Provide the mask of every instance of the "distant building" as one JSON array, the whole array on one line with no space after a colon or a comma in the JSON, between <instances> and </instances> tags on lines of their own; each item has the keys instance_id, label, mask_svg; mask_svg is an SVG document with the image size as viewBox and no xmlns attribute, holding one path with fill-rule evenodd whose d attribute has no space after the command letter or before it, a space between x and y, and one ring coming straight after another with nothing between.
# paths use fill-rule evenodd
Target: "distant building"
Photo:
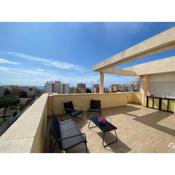
<instances>
[{"instance_id":1,"label":"distant building","mask_svg":"<svg viewBox=\"0 0 175 175\"><path fill-rule=\"evenodd\" d=\"M108 88L108 92L112 93L116 92L120 92L121 90L122 89L120 84L114 84L110 85L110 87Z\"/></svg>"},{"instance_id":2,"label":"distant building","mask_svg":"<svg viewBox=\"0 0 175 175\"><path fill-rule=\"evenodd\" d=\"M134 92L138 92L140 89L140 82L138 81L133 81L135 82L128 83L123 85L123 91Z\"/></svg>"},{"instance_id":3,"label":"distant building","mask_svg":"<svg viewBox=\"0 0 175 175\"><path fill-rule=\"evenodd\" d=\"M5 88L2 86L0 86L0 96L3 96L5 91Z\"/></svg>"},{"instance_id":4,"label":"distant building","mask_svg":"<svg viewBox=\"0 0 175 175\"><path fill-rule=\"evenodd\" d=\"M86 84L82 83L78 83L77 86L77 87L78 92L76 93L86 93Z\"/></svg>"},{"instance_id":5,"label":"distant building","mask_svg":"<svg viewBox=\"0 0 175 175\"><path fill-rule=\"evenodd\" d=\"M37 95L37 88L34 86L30 86L32 87L21 87L21 90L26 92L28 97L33 97Z\"/></svg>"},{"instance_id":6,"label":"distant building","mask_svg":"<svg viewBox=\"0 0 175 175\"><path fill-rule=\"evenodd\" d=\"M135 81L131 83L130 84L132 91L139 92L140 90L140 81Z\"/></svg>"},{"instance_id":7,"label":"distant building","mask_svg":"<svg viewBox=\"0 0 175 175\"><path fill-rule=\"evenodd\" d=\"M94 84L92 88L93 93L99 93L99 84Z\"/></svg>"},{"instance_id":8,"label":"distant building","mask_svg":"<svg viewBox=\"0 0 175 175\"><path fill-rule=\"evenodd\" d=\"M63 84L63 94L69 94L69 89L70 91L69 87L69 84Z\"/></svg>"},{"instance_id":9,"label":"distant building","mask_svg":"<svg viewBox=\"0 0 175 175\"><path fill-rule=\"evenodd\" d=\"M69 88L69 93L80 93L79 89L76 87L73 86Z\"/></svg>"},{"instance_id":10,"label":"distant building","mask_svg":"<svg viewBox=\"0 0 175 175\"><path fill-rule=\"evenodd\" d=\"M63 84L59 81L52 81L50 82L46 82L45 87L45 92L48 93L54 93L63 94Z\"/></svg>"},{"instance_id":11,"label":"distant building","mask_svg":"<svg viewBox=\"0 0 175 175\"><path fill-rule=\"evenodd\" d=\"M63 84L59 81L54 81L54 85L53 83L54 87L53 85L54 89L54 93L62 94L63 92Z\"/></svg>"},{"instance_id":12,"label":"distant building","mask_svg":"<svg viewBox=\"0 0 175 175\"><path fill-rule=\"evenodd\" d=\"M7 89L9 91L11 95L19 95L19 94L21 91L20 87L16 85L7 85L2 87L4 87L5 88L5 92Z\"/></svg>"},{"instance_id":13,"label":"distant building","mask_svg":"<svg viewBox=\"0 0 175 175\"><path fill-rule=\"evenodd\" d=\"M69 89L69 93L75 93L75 87L71 86Z\"/></svg>"},{"instance_id":14,"label":"distant building","mask_svg":"<svg viewBox=\"0 0 175 175\"><path fill-rule=\"evenodd\" d=\"M53 88L54 85L53 84L55 83L51 82L46 82L45 86L44 87L45 92L48 93L54 93L54 86Z\"/></svg>"},{"instance_id":15,"label":"distant building","mask_svg":"<svg viewBox=\"0 0 175 175\"><path fill-rule=\"evenodd\" d=\"M112 93L117 92L138 92L140 88L140 82L138 81L134 81L134 82L123 84L113 84L109 86L108 91L108 92Z\"/></svg>"},{"instance_id":16,"label":"distant building","mask_svg":"<svg viewBox=\"0 0 175 175\"><path fill-rule=\"evenodd\" d=\"M70 92L69 84L63 84L59 81L53 81L49 82L46 82L45 87L45 92L48 93L52 93L65 94L69 94Z\"/></svg>"},{"instance_id":17,"label":"distant building","mask_svg":"<svg viewBox=\"0 0 175 175\"><path fill-rule=\"evenodd\" d=\"M25 86L10 85L4 85L6 86L1 86L0 89L0 95L13 95L20 96L21 92L26 92L26 96L29 97L33 97L37 95L37 88L34 86L29 86L23 87Z\"/></svg>"},{"instance_id":18,"label":"distant building","mask_svg":"<svg viewBox=\"0 0 175 175\"><path fill-rule=\"evenodd\" d=\"M109 93L108 88L104 87L104 93L108 93L108 91Z\"/></svg>"},{"instance_id":19,"label":"distant building","mask_svg":"<svg viewBox=\"0 0 175 175\"><path fill-rule=\"evenodd\" d=\"M128 92L128 88L129 88L128 84L123 84L122 87L122 91L124 92Z\"/></svg>"}]
</instances>

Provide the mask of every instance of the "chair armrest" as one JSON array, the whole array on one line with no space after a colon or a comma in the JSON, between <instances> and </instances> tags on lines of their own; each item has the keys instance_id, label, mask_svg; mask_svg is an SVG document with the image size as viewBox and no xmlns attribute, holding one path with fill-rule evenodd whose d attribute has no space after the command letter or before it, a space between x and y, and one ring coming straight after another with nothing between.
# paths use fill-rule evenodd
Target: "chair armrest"
<instances>
[{"instance_id":1,"label":"chair armrest","mask_svg":"<svg viewBox=\"0 0 175 175\"><path fill-rule=\"evenodd\" d=\"M83 133L79 133L81 134L74 135L67 137L58 139L56 140L60 141L68 139L79 136L81 136L81 135L85 137L85 141L86 139L86 135Z\"/></svg>"},{"instance_id":2,"label":"chair armrest","mask_svg":"<svg viewBox=\"0 0 175 175\"><path fill-rule=\"evenodd\" d=\"M73 112L76 111L70 108L64 108Z\"/></svg>"}]
</instances>

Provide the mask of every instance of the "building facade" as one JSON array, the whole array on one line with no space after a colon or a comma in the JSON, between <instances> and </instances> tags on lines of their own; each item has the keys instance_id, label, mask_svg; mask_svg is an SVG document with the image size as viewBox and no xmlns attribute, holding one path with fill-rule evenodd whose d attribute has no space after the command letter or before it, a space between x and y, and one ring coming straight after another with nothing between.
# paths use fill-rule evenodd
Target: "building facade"
<instances>
[{"instance_id":1,"label":"building facade","mask_svg":"<svg viewBox=\"0 0 175 175\"><path fill-rule=\"evenodd\" d=\"M82 83L78 83L77 85L77 89L78 93L86 93L86 84Z\"/></svg>"},{"instance_id":2,"label":"building facade","mask_svg":"<svg viewBox=\"0 0 175 175\"><path fill-rule=\"evenodd\" d=\"M93 93L99 93L99 84L94 84L92 88Z\"/></svg>"},{"instance_id":3,"label":"building facade","mask_svg":"<svg viewBox=\"0 0 175 175\"><path fill-rule=\"evenodd\" d=\"M69 89L69 84L63 84L63 94L69 94L70 90L69 92L70 87Z\"/></svg>"},{"instance_id":4,"label":"building facade","mask_svg":"<svg viewBox=\"0 0 175 175\"><path fill-rule=\"evenodd\" d=\"M62 94L63 92L63 84L59 81L52 81L50 82L46 82L45 87L45 92L48 93L55 93Z\"/></svg>"},{"instance_id":5,"label":"building facade","mask_svg":"<svg viewBox=\"0 0 175 175\"><path fill-rule=\"evenodd\" d=\"M69 84L63 84L59 81L52 81L50 82L46 82L45 87L45 92L48 93L52 93L65 94L69 94L70 93L69 88Z\"/></svg>"}]
</instances>

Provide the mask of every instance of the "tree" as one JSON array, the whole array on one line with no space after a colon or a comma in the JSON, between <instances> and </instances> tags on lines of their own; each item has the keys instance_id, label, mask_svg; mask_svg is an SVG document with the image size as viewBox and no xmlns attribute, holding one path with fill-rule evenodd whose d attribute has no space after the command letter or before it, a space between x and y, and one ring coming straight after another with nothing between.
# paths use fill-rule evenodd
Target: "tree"
<instances>
[{"instance_id":1,"label":"tree","mask_svg":"<svg viewBox=\"0 0 175 175\"><path fill-rule=\"evenodd\" d=\"M26 91L21 91L19 95L19 98L27 98L28 96Z\"/></svg>"},{"instance_id":2,"label":"tree","mask_svg":"<svg viewBox=\"0 0 175 175\"><path fill-rule=\"evenodd\" d=\"M86 93L92 93L92 91L88 88L86 88Z\"/></svg>"},{"instance_id":3,"label":"tree","mask_svg":"<svg viewBox=\"0 0 175 175\"><path fill-rule=\"evenodd\" d=\"M5 119L7 109L8 107L13 106L19 104L20 101L19 98L15 97L17 96L12 96L11 95L7 96L4 96L0 97L0 108L3 108L3 115Z\"/></svg>"},{"instance_id":4,"label":"tree","mask_svg":"<svg viewBox=\"0 0 175 175\"><path fill-rule=\"evenodd\" d=\"M6 87L4 94L5 95L11 95L11 93Z\"/></svg>"}]
</instances>

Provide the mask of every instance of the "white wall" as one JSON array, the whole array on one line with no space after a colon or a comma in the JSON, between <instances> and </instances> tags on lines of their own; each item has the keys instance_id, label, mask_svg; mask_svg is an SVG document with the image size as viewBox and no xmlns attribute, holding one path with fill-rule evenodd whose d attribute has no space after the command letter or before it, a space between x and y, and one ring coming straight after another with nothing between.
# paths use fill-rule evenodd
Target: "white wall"
<instances>
[{"instance_id":1,"label":"white wall","mask_svg":"<svg viewBox=\"0 0 175 175\"><path fill-rule=\"evenodd\" d=\"M159 97L166 96L175 97L175 72L171 73L167 73L161 74L150 75L148 78L149 84L149 91L150 95L158 96Z\"/></svg>"}]
</instances>

